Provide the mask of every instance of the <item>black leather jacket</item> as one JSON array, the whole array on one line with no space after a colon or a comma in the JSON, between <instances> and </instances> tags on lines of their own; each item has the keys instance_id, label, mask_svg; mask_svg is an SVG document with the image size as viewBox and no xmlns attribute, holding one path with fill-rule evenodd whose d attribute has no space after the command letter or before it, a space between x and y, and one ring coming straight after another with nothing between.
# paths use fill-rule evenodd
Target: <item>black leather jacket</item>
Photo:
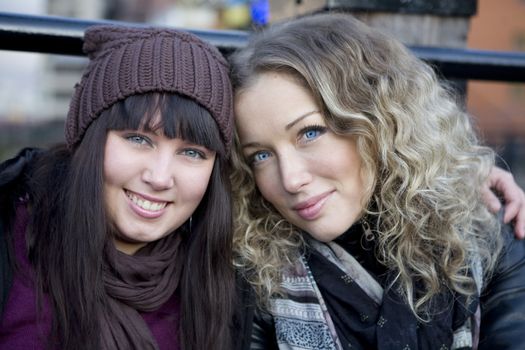
<instances>
[{"instance_id":1,"label":"black leather jacket","mask_svg":"<svg viewBox=\"0 0 525 350\"><path fill-rule=\"evenodd\" d=\"M525 329L525 240L515 240L513 230L508 224L502 228L505 244L497 269L481 295L481 318L480 341L478 349L525 349L525 342L521 336Z\"/></svg>"}]
</instances>

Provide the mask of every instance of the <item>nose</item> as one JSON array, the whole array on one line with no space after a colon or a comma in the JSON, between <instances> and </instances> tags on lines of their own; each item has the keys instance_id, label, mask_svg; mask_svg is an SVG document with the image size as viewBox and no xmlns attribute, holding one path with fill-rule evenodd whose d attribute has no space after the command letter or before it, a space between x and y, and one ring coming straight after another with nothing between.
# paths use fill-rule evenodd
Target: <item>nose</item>
<instances>
[{"instance_id":1,"label":"nose","mask_svg":"<svg viewBox=\"0 0 525 350\"><path fill-rule=\"evenodd\" d=\"M171 153L165 152L160 152L154 155L151 155L147 162L142 174L142 180L151 186L154 190L159 191L168 189L174 186L173 158Z\"/></svg>"},{"instance_id":2,"label":"nose","mask_svg":"<svg viewBox=\"0 0 525 350\"><path fill-rule=\"evenodd\" d=\"M297 193L306 185L312 181L312 175L309 169L307 161L297 154L289 154L279 160L280 173L282 184L285 190L290 193Z\"/></svg>"}]
</instances>

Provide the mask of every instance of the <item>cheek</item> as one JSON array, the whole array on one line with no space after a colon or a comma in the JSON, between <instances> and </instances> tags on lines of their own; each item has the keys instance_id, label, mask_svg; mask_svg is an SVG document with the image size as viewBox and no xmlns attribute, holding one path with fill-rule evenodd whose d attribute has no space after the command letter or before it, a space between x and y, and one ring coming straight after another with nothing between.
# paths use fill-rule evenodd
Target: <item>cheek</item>
<instances>
[{"instance_id":1,"label":"cheek","mask_svg":"<svg viewBox=\"0 0 525 350\"><path fill-rule=\"evenodd\" d=\"M337 181L343 184L343 187L348 200L352 201L355 205L360 207L364 204L364 200L367 195L368 182L365 182L363 176L363 172L361 160L354 154L349 157L340 157L338 161L334 159L331 163L331 169ZM341 162L340 159L346 159L346 162Z\"/></svg>"},{"instance_id":2,"label":"cheek","mask_svg":"<svg viewBox=\"0 0 525 350\"><path fill-rule=\"evenodd\" d=\"M210 179L212 173L212 169L211 168L207 169L198 169L198 171L189 171L185 173L183 177L182 176L179 183L183 184L180 188L182 195L185 199L194 203L196 202L200 202L204 195L209 185Z\"/></svg>"},{"instance_id":3,"label":"cheek","mask_svg":"<svg viewBox=\"0 0 525 350\"><path fill-rule=\"evenodd\" d=\"M278 207L280 202L282 202L281 198L283 197L279 190L281 187L279 184L279 178L277 174L273 175L266 169L264 171L260 171L255 174L255 181L256 185L264 199L266 200L276 207Z\"/></svg>"},{"instance_id":4,"label":"cheek","mask_svg":"<svg viewBox=\"0 0 525 350\"><path fill-rule=\"evenodd\" d=\"M115 140L115 136L109 135L107 141L104 156L103 166L104 182L107 184L113 184L118 183L129 174L134 171L137 166L130 163L130 159L134 159L135 165L138 161L137 158L130 154L125 148L121 147L121 144Z\"/></svg>"},{"instance_id":5,"label":"cheek","mask_svg":"<svg viewBox=\"0 0 525 350\"><path fill-rule=\"evenodd\" d=\"M122 165L117 162L114 162L109 159L106 159L108 160L104 162L104 183L107 185L119 183L120 173L119 169L123 169Z\"/></svg>"},{"instance_id":6,"label":"cheek","mask_svg":"<svg viewBox=\"0 0 525 350\"><path fill-rule=\"evenodd\" d=\"M128 182L140 177L143 168L139 158L122 154L122 157L110 157L105 159L104 164L103 178L105 186L121 187L128 183Z\"/></svg>"}]
</instances>

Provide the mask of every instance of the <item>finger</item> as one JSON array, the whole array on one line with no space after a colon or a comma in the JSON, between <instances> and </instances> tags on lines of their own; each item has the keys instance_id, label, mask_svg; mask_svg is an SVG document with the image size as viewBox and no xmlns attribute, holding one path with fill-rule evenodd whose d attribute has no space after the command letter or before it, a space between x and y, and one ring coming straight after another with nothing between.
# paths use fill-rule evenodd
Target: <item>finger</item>
<instances>
[{"instance_id":1,"label":"finger","mask_svg":"<svg viewBox=\"0 0 525 350\"><path fill-rule=\"evenodd\" d=\"M497 196L496 197L495 193L490 190L490 188L484 186L482 190L482 195L483 201L491 212L496 213L501 209L501 203Z\"/></svg>"},{"instance_id":2,"label":"finger","mask_svg":"<svg viewBox=\"0 0 525 350\"><path fill-rule=\"evenodd\" d=\"M508 223L514 218L518 216L520 208L522 204L521 204L516 200L512 201L508 200L506 202L508 203L505 208L505 211L503 221L504 223Z\"/></svg>"},{"instance_id":3,"label":"finger","mask_svg":"<svg viewBox=\"0 0 525 350\"><path fill-rule=\"evenodd\" d=\"M514 228L515 226L515 233L516 237L521 239L525 238L525 210L521 210L521 211L516 218Z\"/></svg>"},{"instance_id":4,"label":"finger","mask_svg":"<svg viewBox=\"0 0 525 350\"><path fill-rule=\"evenodd\" d=\"M511 173L506 173L499 177L496 181L492 180L492 187L496 189L499 192L503 194L505 206L506 206L505 210L504 221L506 223L510 222L513 219L525 215L525 195L522 189L518 186L513 177Z\"/></svg>"},{"instance_id":5,"label":"finger","mask_svg":"<svg viewBox=\"0 0 525 350\"><path fill-rule=\"evenodd\" d=\"M524 239L525 237L525 227L522 226L521 229L519 227L515 229L515 237L518 239Z\"/></svg>"},{"instance_id":6,"label":"finger","mask_svg":"<svg viewBox=\"0 0 525 350\"><path fill-rule=\"evenodd\" d=\"M512 219L516 218L516 223L518 220L524 220L525 216L525 195L522 190L518 187L517 191L507 192L505 195L505 200L506 206L504 218L504 222L507 223L511 221Z\"/></svg>"}]
</instances>

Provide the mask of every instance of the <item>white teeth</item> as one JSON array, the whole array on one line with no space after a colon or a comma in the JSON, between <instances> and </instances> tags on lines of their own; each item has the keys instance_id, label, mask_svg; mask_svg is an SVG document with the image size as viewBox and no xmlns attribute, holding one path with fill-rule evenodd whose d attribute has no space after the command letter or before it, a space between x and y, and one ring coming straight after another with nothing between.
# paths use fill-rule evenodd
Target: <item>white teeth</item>
<instances>
[{"instance_id":1,"label":"white teeth","mask_svg":"<svg viewBox=\"0 0 525 350\"><path fill-rule=\"evenodd\" d=\"M138 198L137 196L129 192L126 192L127 196L132 200L132 202L143 209L150 211L158 211L164 208L167 204L167 202L154 202L147 200Z\"/></svg>"}]
</instances>

